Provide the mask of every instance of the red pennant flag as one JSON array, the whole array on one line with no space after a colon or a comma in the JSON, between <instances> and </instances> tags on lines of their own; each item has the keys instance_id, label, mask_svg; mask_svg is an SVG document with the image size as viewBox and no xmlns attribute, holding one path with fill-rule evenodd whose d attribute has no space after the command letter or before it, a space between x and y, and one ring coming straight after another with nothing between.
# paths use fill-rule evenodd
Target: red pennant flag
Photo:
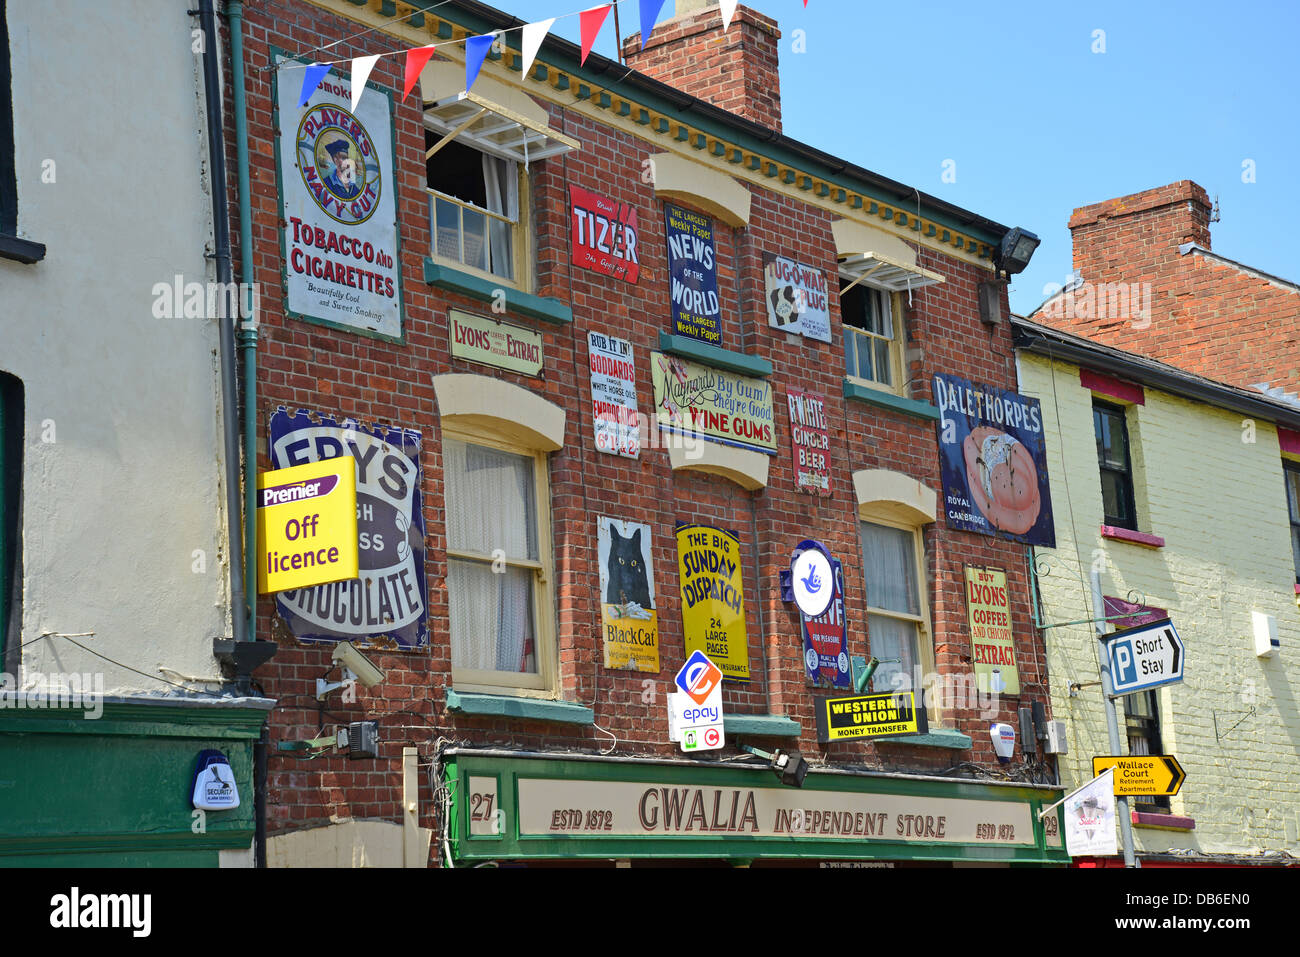
<instances>
[{"instance_id":1,"label":"red pennant flag","mask_svg":"<svg viewBox=\"0 0 1300 957\"><path fill-rule=\"evenodd\" d=\"M584 64L594 44L596 38L613 4L608 3L603 6L589 9L580 13L581 53L580 65Z\"/></svg>"},{"instance_id":2,"label":"red pennant flag","mask_svg":"<svg viewBox=\"0 0 1300 957\"><path fill-rule=\"evenodd\" d=\"M404 75L404 87L402 101L404 102L416 83L424 67L434 52L434 45L410 49L407 51Z\"/></svg>"}]
</instances>

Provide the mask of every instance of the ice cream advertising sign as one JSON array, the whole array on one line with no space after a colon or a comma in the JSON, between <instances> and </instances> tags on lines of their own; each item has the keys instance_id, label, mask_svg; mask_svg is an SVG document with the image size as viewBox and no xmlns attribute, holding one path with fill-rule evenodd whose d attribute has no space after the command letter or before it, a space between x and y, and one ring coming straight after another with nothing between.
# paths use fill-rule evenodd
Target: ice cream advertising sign
<instances>
[{"instance_id":1,"label":"ice cream advertising sign","mask_svg":"<svg viewBox=\"0 0 1300 957\"><path fill-rule=\"evenodd\" d=\"M305 63L279 58L276 71L276 119L281 241L287 313L294 317L392 338L403 336L400 256L393 163L391 101L389 92L372 85L352 112L350 79L335 73L325 78L303 107L299 102Z\"/></svg>"},{"instance_id":2,"label":"ice cream advertising sign","mask_svg":"<svg viewBox=\"0 0 1300 957\"><path fill-rule=\"evenodd\" d=\"M422 505L421 435L413 430L360 424L302 410L291 413L282 407L272 415L269 430L271 462L280 469L349 456L354 460L359 571L351 580L278 592L276 597L277 611L295 637L304 642L349 640L357 644L396 648L424 647L428 641L425 560L425 533Z\"/></svg>"},{"instance_id":3,"label":"ice cream advertising sign","mask_svg":"<svg viewBox=\"0 0 1300 957\"><path fill-rule=\"evenodd\" d=\"M1031 545L1056 547L1046 457L1045 437L1039 400L994 387L976 384L948 374L936 374L933 378L935 403L942 414L938 425L945 512L950 527L1009 539Z\"/></svg>"}]
</instances>

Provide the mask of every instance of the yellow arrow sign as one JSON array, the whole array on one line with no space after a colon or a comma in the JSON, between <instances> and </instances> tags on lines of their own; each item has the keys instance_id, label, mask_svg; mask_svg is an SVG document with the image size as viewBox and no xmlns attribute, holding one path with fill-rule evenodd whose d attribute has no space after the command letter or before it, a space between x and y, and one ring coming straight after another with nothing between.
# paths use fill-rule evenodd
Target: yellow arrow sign
<instances>
[{"instance_id":1,"label":"yellow arrow sign","mask_svg":"<svg viewBox=\"0 0 1300 957\"><path fill-rule=\"evenodd\" d=\"M1172 755L1145 755L1141 756L1093 756L1093 773L1094 777L1113 767L1114 796L1172 796L1178 793L1187 775Z\"/></svg>"}]
</instances>

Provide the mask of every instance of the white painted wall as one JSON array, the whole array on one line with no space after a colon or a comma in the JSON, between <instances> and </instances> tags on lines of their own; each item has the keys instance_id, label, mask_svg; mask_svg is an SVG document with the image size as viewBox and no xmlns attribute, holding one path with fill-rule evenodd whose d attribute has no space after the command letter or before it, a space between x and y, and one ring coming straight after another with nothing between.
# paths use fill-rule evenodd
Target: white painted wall
<instances>
[{"instance_id":1,"label":"white painted wall","mask_svg":"<svg viewBox=\"0 0 1300 957\"><path fill-rule=\"evenodd\" d=\"M76 640L142 672L178 680L157 670L161 665L187 675L216 678L211 639L230 635L220 431L217 323L213 319L155 319L153 286L179 275L200 283L216 277L204 254L212 234L207 172L201 56L191 50L198 18L186 15L187 4L160 0L51 0L7 4L12 60L19 236L47 244L46 260L29 266L0 259L0 369L22 379L26 396L22 531L22 640L29 643L45 632L95 634ZM106 693L176 690L105 662L56 637L29 644L22 651L23 672L102 672ZM196 549L206 555L206 571L193 572ZM52 161L54 182L41 181L46 160Z\"/></svg>"}]
</instances>

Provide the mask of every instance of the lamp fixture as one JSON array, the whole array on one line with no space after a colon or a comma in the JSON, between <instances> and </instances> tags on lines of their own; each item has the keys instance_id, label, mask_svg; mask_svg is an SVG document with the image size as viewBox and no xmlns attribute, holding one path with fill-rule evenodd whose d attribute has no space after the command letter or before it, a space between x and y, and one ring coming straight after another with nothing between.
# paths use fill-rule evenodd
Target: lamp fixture
<instances>
[{"instance_id":1,"label":"lamp fixture","mask_svg":"<svg viewBox=\"0 0 1300 957\"><path fill-rule=\"evenodd\" d=\"M779 749L771 753L746 745L738 745L738 749L770 762L771 769L782 783L794 787L801 787L809 769L808 763L798 751L785 752Z\"/></svg>"},{"instance_id":2,"label":"lamp fixture","mask_svg":"<svg viewBox=\"0 0 1300 957\"><path fill-rule=\"evenodd\" d=\"M1026 268L1040 241L1036 235L1021 227L1015 227L1004 235L998 251L998 266L1008 275L1021 272Z\"/></svg>"}]
</instances>

